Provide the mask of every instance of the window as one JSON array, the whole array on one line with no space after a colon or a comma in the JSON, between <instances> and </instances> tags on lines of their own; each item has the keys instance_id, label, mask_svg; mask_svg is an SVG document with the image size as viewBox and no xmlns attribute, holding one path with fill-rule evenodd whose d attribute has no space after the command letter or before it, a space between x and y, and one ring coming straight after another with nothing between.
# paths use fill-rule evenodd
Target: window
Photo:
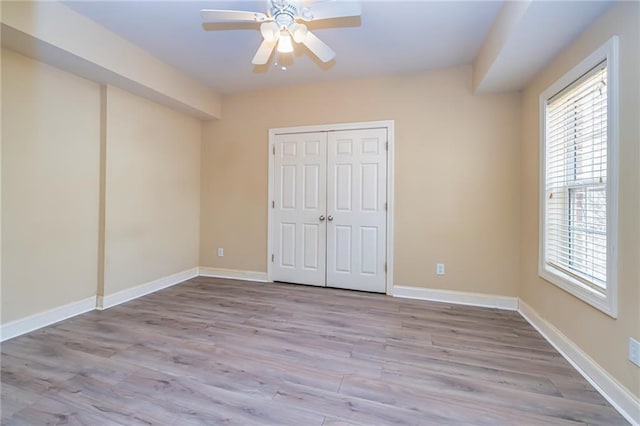
<instances>
[{"instance_id":1,"label":"window","mask_svg":"<svg viewBox=\"0 0 640 426\"><path fill-rule=\"evenodd\" d=\"M614 37L544 92L541 96L541 191L539 275L615 318L617 314L616 287L617 197L617 41Z\"/></svg>"}]
</instances>

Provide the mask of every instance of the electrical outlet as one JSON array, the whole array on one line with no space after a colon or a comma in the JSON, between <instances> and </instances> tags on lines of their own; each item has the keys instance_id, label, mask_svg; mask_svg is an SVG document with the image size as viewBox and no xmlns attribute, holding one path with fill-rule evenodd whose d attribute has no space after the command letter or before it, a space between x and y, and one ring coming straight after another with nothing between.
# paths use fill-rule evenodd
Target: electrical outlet
<instances>
[{"instance_id":1,"label":"electrical outlet","mask_svg":"<svg viewBox=\"0 0 640 426\"><path fill-rule=\"evenodd\" d=\"M445 273L445 265L442 263L438 263L436 266L436 274L439 275L444 275Z\"/></svg>"},{"instance_id":2,"label":"electrical outlet","mask_svg":"<svg viewBox=\"0 0 640 426\"><path fill-rule=\"evenodd\" d=\"M224 255L224 249L222 248L218 248L217 251L217 256L219 257L223 257Z\"/></svg>"},{"instance_id":3,"label":"electrical outlet","mask_svg":"<svg viewBox=\"0 0 640 426\"><path fill-rule=\"evenodd\" d=\"M639 342L633 338L629 338L629 360L635 364L640 367L640 342Z\"/></svg>"}]
</instances>

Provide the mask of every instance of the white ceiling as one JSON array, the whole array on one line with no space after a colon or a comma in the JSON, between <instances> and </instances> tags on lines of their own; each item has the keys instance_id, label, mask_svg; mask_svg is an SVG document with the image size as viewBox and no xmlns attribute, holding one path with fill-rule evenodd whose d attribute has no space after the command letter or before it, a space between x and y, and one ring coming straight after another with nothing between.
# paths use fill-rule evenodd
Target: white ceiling
<instances>
[{"instance_id":1,"label":"white ceiling","mask_svg":"<svg viewBox=\"0 0 640 426\"><path fill-rule=\"evenodd\" d=\"M500 52L493 62L491 72L487 75L482 83L483 91L509 91L518 90L526 85L533 76L559 53L561 49L568 45L614 3L607 1L590 1L586 2L572 1L533 1L518 22L512 29Z\"/></svg>"},{"instance_id":2,"label":"white ceiling","mask_svg":"<svg viewBox=\"0 0 640 426\"><path fill-rule=\"evenodd\" d=\"M199 13L201 8L264 11L266 1L132 1L105 0L101 1L63 1L66 5L221 93L227 93L348 78L449 67L472 63L487 35L502 5L501 1L362 1L362 18L348 18L312 23L309 27L338 54L330 64L321 64L302 46L296 46L292 64L286 72L272 66L254 67L251 60L262 39L257 25L212 25L203 26ZM567 14L565 36L542 47L541 61L550 59L581 30L606 9L606 2L568 2L562 12ZM532 30L543 31L545 23L543 12L539 25L530 25ZM522 54L525 50L510 45L511 50ZM536 38L522 37L524 43Z\"/></svg>"}]
</instances>

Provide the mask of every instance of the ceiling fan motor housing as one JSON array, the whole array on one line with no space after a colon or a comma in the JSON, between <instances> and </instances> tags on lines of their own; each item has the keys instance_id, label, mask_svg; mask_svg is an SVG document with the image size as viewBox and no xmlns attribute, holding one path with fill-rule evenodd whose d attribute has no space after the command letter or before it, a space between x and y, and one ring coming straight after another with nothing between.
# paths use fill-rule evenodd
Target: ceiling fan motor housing
<instances>
[{"instance_id":1,"label":"ceiling fan motor housing","mask_svg":"<svg viewBox=\"0 0 640 426\"><path fill-rule=\"evenodd\" d=\"M273 16L276 22L280 28L289 27L295 20L298 15L299 17L300 6L298 2L286 0L269 0L269 9L271 16Z\"/></svg>"}]
</instances>

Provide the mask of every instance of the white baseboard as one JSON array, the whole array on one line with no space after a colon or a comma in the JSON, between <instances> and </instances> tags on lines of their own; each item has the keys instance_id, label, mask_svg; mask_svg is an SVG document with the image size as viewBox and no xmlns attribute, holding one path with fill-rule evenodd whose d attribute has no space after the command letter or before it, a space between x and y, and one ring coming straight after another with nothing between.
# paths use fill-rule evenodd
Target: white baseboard
<instances>
[{"instance_id":1,"label":"white baseboard","mask_svg":"<svg viewBox=\"0 0 640 426\"><path fill-rule=\"evenodd\" d=\"M132 300L140 297L180 283L198 276L199 268L197 267L177 273L152 281L112 294L103 296L98 296L96 306L98 310L103 310Z\"/></svg>"},{"instance_id":2,"label":"white baseboard","mask_svg":"<svg viewBox=\"0 0 640 426\"><path fill-rule=\"evenodd\" d=\"M564 334L550 323L544 319L532 308L520 299L518 311L584 378L602 394L605 399L633 425L640 425L640 399L624 387Z\"/></svg>"},{"instance_id":3,"label":"white baseboard","mask_svg":"<svg viewBox=\"0 0 640 426\"><path fill-rule=\"evenodd\" d=\"M85 299L67 304L17 320L4 324L0 326L0 341L4 341L61 321L96 309L96 296L92 296Z\"/></svg>"},{"instance_id":4,"label":"white baseboard","mask_svg":"<svg viewBox=\"0 0 640 426\"><path fill-rule=\"evenodd\" d=\"M227 269L207 267L199 267L199 276L208 277L232 279L253 281L264 282L268 282L266 272L249 271L241 270Z\"/></svg>"},{"instance_id":5,"label":"white baseboard","mask_svg":"<svg viewBox=\"0 0 640 426\"><path fill-rule=\"evenodd\" d=\"M502 309L515 311L518 307L518 298L505 296L492 295L445 290L403 286L394 286L393 291L393 296L395 297L415 299L458 304Z\"/></svg>"}]
</instances>

